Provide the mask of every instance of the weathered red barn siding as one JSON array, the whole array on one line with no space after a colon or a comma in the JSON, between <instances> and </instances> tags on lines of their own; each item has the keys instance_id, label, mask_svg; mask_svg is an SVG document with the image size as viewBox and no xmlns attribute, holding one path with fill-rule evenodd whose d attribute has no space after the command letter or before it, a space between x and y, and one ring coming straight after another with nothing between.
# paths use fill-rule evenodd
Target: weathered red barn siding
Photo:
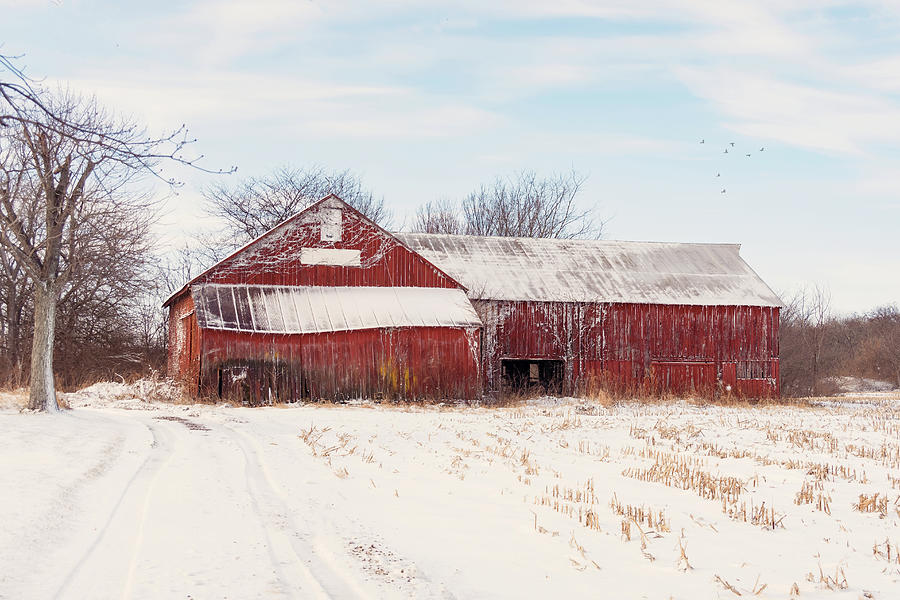
<instances>
[{"instance_id":1,"label":"weathered red barn siding","mask_svg":"<svg viewBox=\"0 0 900 600\"><path fill-rule=\"evenodd\" d=\"M169 349L167 366L169 375L186 383L192 382L195 388L199 380L200 366L200 334L195 313L194 302L190 294L183 294L173 301L170 307L168 325Z\"/></svg>"},{"instance_id":2,"label":"weathered red barn siding","mask_svg":"<svg viewBox=\"0 0 900 600\"><path fill-rule=\"evenodd\" d=\"M217 283L302 286L359 286L436 287L459 288L459 284L423 258L408 249L392 236L349 207L342 211L342 232L340 241L322 241L322 226L312 207L312 213L303 213L275 229L197 278L193 283ZM360 250L361 266L355 267L301 264L301 248Z\"/></svg>"},{"instance_id":3,"label":"weathered red barn siding","mask_svg":"<svg viewBox=\"0 0 900 600\"><path fill-rule=\"evenodd\" d=\"M248 333L205 329L202 341L203 367L201 377L201 392L208 395L236 396L257 403L294 400L302 398L338 400L357 397L422 399L447 398L475 399L480 395L478 330L443 327L420 328L373 329L296 335Z\"/></svg>"},{"instance_id":4,"label":"weathered red barn siding","mask_svg":"<svg viewBox=\"0 0 900 600\"><path fill-rule=\"evenodd\" d=\"M478 329L431 327L375 329L297 334L279 334L197 328L197 317L182 318L194 309L190 286L217 284L295 286L461 288L460 284L336 197L328 197L276 227L194 279L169 302L169 374L190 383L192 393L240 396L251 402L298 399L303 397L335 399L364 396L419 398L457 397L476 398L481 391L479 338ZM302 249L359 250L359 266L341 266L301 263ZM329 210L339 210L337 240L327 241L323 231Z\"/></svg>"},{"instance_id":5,"label":"weathered red barn siding","mask_svg":"<svg viewBox=\"0 0 900 600\"><path fill-rule=\"evenodd\" d=\"M757 397L778 395L778 307L617 304L478 300L473 303L484 325L482 342L485 391L497 392L501 389L503 376L501 361L505 359L565 360L564 392L571 393L583 386L598 385L620 391L643 391L649 393L713 393L721 379L722 386L730 385L735 394Z\"/></svg>"},{"instance_id":6,"label":"weathered red barn siding","mask_svg":"<svg viewBox=\"0 0 900 600\"><path fill-rule=\"evenodd\" d=\"M469 398L499 392L504 382L502 360L562 361L562 392L571 393L598 386L617 391L663 394L713 393L730 386L734 393L747 396L778 395L778 298L740 257L738 245L546 240L417 234L389 234L335 197L328 197L280 225L199 276L170 301L170 373L192 383L194 392L238 396L256 402L300 398L395 397L418 398L448 397ZM481 330L468 302L411 299L409 304L368 301L373 288L436 288L463 289L463 282L484 325ZM388 314L392 305L407 319L346 319L352 305ZM273 303L244 319L238 311L255 296L272 295ZM274 288L265 291L257 286L295 286L298 296L285 305ZM347 287L370 288L353 294L342 308L330 298L343 295ZM426 319L410 321L411 307L432 307ZM243 292L222 291L222 285L252 286ZM277 326L256 316L270 315L274 306ZM199 327L190 288L198 293ZM326 287L332 290L316 312L314 297L326 298ZM555 365L543 365L553 379L559 375ZM292 320L277 311L293 305ZM468 316L449 318L461 305ZM331 316L344 314L343 325Z\"/></svg>"}]
</instances>

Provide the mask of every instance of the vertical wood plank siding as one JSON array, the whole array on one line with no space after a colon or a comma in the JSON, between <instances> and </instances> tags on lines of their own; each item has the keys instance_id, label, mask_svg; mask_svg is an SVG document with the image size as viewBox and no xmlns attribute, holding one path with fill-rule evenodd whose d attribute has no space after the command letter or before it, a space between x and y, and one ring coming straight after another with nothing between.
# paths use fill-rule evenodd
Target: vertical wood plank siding
<instances>
[{"instance_id":1,"label":"vertical wood plank siding","mask_svg":"<svg viewBox=\"0 0 900 600\"><path fill-rule=\"evenodd\" d=\"M189 383L192 393L229 397L254 403L305 398L341 399L357 397L420 398L453 398L472 399L481 396L479 330L442 327L372 329L310 334L277 335L207 329L198 330L196 317L182 318L194 309L188 288L170 303L169 334L169 374ZM192 284L214 283L301 286L387 286L461 288L456 281L337 199L326 199L276 228L198 277ZM360 266L309 265L301 262L301 248L347 249L360 251ZM342 211L340 241L322 241L322 216L318 211L337 207Z\"/></svg>"},{"instance_id":2,"label":"vertical wood plank siding","mask_svg":"<svg viewBox=\"0 0 900 600\"><path fill-rule=\"evenodd\" d=\"M640 392L658 394L713 393L721 380L721 387L730 386L736 395L763 397L778 395L778 308L750 306L708 306L523 302L478 300L473 303L483 323L482 358L485 393L498 393L502 387L502 359L548 359L565 361L565 392L570 393L594 386L621 392Z\"/></svg>"},{"instance_id":3,"label":"vertical wood plank siding","mask_svg":"<svg viewBox=\"0 0 900 600\"><path fill-rule=\"evenodd\" d=\"M423 258L405 247L394 237L382 231L351 210L343 210L343 239L332 242L321 241L321 223L316 219L300 219L282 225L236 255L224 261L196 280L195 283L215 283L308 286L381 286L442 287L459 288L459 284ZM301 249L309 247L360 250L361 267L318 265L302 265L300 259Z\"/></svg>"},{"instance_id":4,"label":"vertical wood plank siding","mask_svg":"<svg viewBox=\"0 0 900 600\"><path fill-rule=\"evenodd\" d=\"M168 326L169 349L168 354L168 374L184 383L190 383L194 390L199 380L200 364L200 332L194 312L194 302L191 296L187 294L180 297L174 301L170 307Z\"/></svg>"},{"instance_id":5,"label":"vertical wood plank siding","mask_svg":"<svg viewBox=\"0 0 900 600\"><path fill-rule=\"evenodd\" d=\"M305 398L337 400L352 398L383 398L432 399L449 398L472 399L480 397L478 329L432 328L377 329L294 335L258 334L211 330L204 331L202 346L204 361L201 376L201 394L244 399L254 404Z\"/></svg>"},{"instance_id":6,"label":"vertical wood plank siding","mask_svg":"<svg viewBox=\"0 0 900 600\"><path fill-rule=\"evenodd\" d=\"M472 300L484 330L441 327L374 329L311 334L280 335L199 329L188 288L169 302L169 374L188 382L195 393L241 397L255 403L300 398L398 397L403 398L474 398L502 390L502 359L564 360L564 393L600 387L615 391L662 394L713 393L730 385L734 394L757 397L778 395L778 307ZM218 283L239 285L461 287L454 279L336 198L327 198L274 229L200 276L192 284ZM359 250L359 266L305 265L300 262L302 248ZM332 218L334 208L342 209L340 241L322 241L322 223Z\"/></svg>"}]
</instances>

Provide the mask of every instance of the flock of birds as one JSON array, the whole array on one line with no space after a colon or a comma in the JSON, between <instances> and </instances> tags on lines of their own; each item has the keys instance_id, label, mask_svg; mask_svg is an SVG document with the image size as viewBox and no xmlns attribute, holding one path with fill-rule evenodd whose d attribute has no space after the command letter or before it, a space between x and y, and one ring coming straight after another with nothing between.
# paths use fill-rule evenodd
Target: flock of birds
<instances>
[{"instance_id":1,"label":"flock of birds","mask_svg":"<svg viewBox=\"0 0 900 600\"><path fill-rule=\"evenodd\" d=\"M723 154L729 154L729 146L734 154L735 142L729 142L725 148ZM760 147L758 152L765 152L765 147ZM751 153L747 153L744 155L748 158L752 156L752 152ZM720 193L725 194L726 192L726 188L722 188ZM702 144L706 144L705 139L701 139L699 143ZM717 178L721 177L721 173L717 172L715 176Z\"/></svg>"}]
</instances>

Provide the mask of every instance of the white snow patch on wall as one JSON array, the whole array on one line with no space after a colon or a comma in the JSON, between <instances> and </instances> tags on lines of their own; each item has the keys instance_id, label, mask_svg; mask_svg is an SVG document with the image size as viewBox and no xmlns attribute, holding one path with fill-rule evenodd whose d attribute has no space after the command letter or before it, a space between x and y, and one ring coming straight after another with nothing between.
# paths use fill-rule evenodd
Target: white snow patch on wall
<instances>
[{"instance_id":1,"label":"white snow patch on wall","mask_svg":"<svg viewBox=\"0 0 900 600\"><path fill-rule=\"evenodd\" d=\"M321 220L321 241L340 241L342 237L342 211L338 208L323 208L320 210Z\"/></svg>"},{"instance_id":2,"label":"white snow patch on wall","mask_svg":"<svg viewBox=\"0 0 900 600\"><path fill-rule=\"evenodd\" d=\"M312 248L307 248L303 247L300 253L301 264L306 265L319 265L361 267L361 251L357 249Z\"/></svg>"}]
</instances>

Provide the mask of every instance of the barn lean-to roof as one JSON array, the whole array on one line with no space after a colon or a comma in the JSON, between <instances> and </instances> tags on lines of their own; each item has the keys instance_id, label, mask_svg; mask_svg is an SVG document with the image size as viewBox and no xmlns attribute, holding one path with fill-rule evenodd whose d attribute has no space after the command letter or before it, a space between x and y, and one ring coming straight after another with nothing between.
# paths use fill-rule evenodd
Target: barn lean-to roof
<instances>
[{"instance_id":1,"label":"barn lean-to roof","mask_svg":"<svg viewBox=\"0 0 900 600\"><path fill-rule=\"evenodd\" d=\"M396 236L411 249L439 267L469 289L469 298L521 301L582 302L693 305L782 306L780 299L740 256L738 244L713 244L487 237L443 234L401 233Z\"/></svg>"},{"instance_id":2,"label":"barn lean-to roof","mask_svg":"<svg viewBox=\"0 0 900 600\"><path fill-rule=\"evenodd\" d=\"M255 333L288 334L316 333L381 328L430 327L479 328L482 323L461 288L380 287L276 286L217 284L193 285L191 291L197 309L198 323L201 328Z\"/></svg>"}]
</instances>

